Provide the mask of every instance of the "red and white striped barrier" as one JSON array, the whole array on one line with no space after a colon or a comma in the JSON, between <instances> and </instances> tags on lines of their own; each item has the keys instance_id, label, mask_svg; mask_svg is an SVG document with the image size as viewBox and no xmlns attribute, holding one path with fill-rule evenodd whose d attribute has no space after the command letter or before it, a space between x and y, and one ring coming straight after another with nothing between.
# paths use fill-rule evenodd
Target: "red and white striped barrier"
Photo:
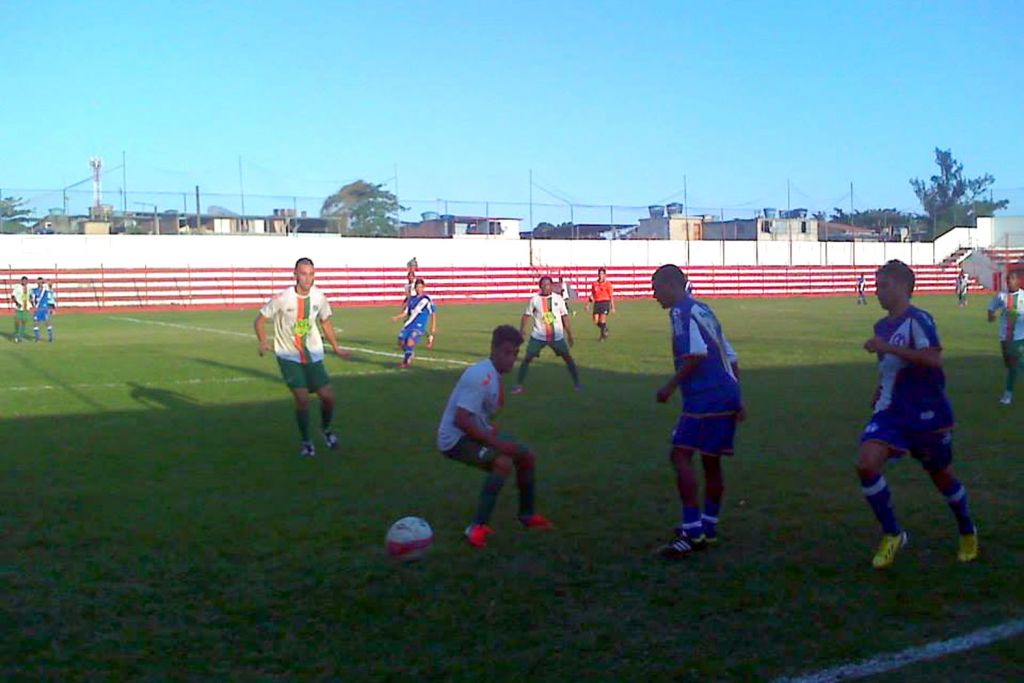
<instances>
[{"instance_id":1,"label":"red and white striped barrier","mask_svg":"<svg viewBox=\"0 0 1024 683\"><path fill-rule=\"evenodd\" d=\"M178 308L254 308L294 281L290 268L156 268L22 269L5 273L3 284L6 293L23 274L28 276L33 287L37 276L44 276L57 295L58 308L82 310ZM865 266L693 266L686 269L698 297L771 297L855 295L857 276L864 274L870 292L874 284L874 268ZM585 297L596 274L596 268L569 266L540 269L524 267L480 267L420 268L416 275L425 279L428 293L439 302L523 300L535 291L538 278L544 274L566 278L579 297ZM402 300L406 278L405 268L318 268L316 282L332 302L343 304L397 304ZM656 268L648 266L607 267L617 298L645 298L651 296L650 277ZM915 292L953 292L958 271L955 266L919 265L914 267L917 279Z\"/></svg>"}]
</instances>

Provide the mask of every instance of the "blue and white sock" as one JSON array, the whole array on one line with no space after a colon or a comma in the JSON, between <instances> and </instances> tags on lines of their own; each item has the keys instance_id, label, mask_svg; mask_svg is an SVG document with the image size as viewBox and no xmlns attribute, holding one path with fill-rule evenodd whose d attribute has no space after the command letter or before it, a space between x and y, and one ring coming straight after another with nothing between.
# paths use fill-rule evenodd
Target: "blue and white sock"
<instances>
[{"instance_id":1,"label":"blue and white sock","mask_svg":"<svg viewBox=\"0 0 1024 683\"><path fill-rule=\"evenodd\" d=\"M891 504L891 494L886 481L881 474L861 479L862 491L868 503L882 527L884 533L892 535L899 534L901 530L896 520Z\"/></svg>"},{"instance_id":2,"label":"blue and white sock","mask_svg":"<svg viewBox=\"0 0 1024 683\"><path fill-rule=\"evenodd\" d=\"M946 489L942 491L946 499L948 505L957 519L959 530L962 535L970 534L975 532L975 528L968 511L967 490L959 481L954 478Z\"/></svg>"},{"instance_id":3,"label":"blue and white sock","mask_svg":"<svg viewBox=\"0 0 1024 683\"><path fill-rule=\"evenodd\" d=\"M705 499L704 506L704 511L702 517L703 533L709 538L715 538L717 535L716 527L719 520L720 503Z\"/></svg>"},{"instance_id":4,"label":"blue and white sock","mask_svg":"<svg viewBox=\"0 0 1024 683\"><path fill-rule=\"evenodd\" d=\"M699 539L703 534L703 525L701 517L701 511L699 507L689 507L683 506L682 511L682 519L680 527L683 532L691 539Z\"/></svg>"}]
</instances>

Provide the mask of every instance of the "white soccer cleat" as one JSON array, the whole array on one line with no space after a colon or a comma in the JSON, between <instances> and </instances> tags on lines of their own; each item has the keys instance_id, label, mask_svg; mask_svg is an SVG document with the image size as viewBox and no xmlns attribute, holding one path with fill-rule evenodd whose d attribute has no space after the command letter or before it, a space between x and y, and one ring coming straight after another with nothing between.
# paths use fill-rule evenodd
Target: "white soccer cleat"
<instances>
[{"instance_id":1,"label":"white soccer cleat","mask_svg":"<svg viewBox=\"0 0 1024 683\"><path fill-rule=\"evenodd\" d=\"M1013 400L1013 393L1009 391L1005 391L999 401L1001 405L1011 405Z\"/></svg>"}]
</instances>

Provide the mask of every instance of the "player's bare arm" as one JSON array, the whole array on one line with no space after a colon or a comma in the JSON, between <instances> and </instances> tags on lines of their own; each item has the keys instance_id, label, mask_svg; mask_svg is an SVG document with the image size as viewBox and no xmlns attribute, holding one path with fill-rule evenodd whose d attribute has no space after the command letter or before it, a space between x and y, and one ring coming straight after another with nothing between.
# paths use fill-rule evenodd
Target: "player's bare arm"
<instances>
[{"instance_id":1,"label":"player's bare arm","mask_svg":"<svg viewBox=\"0 0 1024 683\"><path fill-rule=\"evenodd\" d=\"M254 328L258 343L258 355L263 356L269 348L267 342L266 334L264 326L265 316L258 314L254 322Z\"/></svg>"},{"instance_id":2,"label":"player's bare arm","mask_svg":"<svg viewBox=\"0 0 1024 683\"><path fill-rule=\"evenodd\" d=\"M916 349L895 346L890 344L882 338L876 336L867 340L864 345L865 350L871 353L880 353L894 355L914 365L931 368L942 368L941 349L934 347L929 347L921 349Z\"/></svg>"},{"instance_id":3,"label":"player's bare arm","mask_svg":"<svg viewBox=\"0 0 1024 683\"><path fill-rule=\"evenodd\" d=\"M470 411L460 407L457 410L453 421L456 427L461 430L470 438L476 441L487 445L506 455L514 456L518 451L517 443L500 440L495 433L488 433L479 427Z\"/></svg>"},{"instance_id":4,"label":"player's bare arm","mask_svg":"<svg viewBox=\"0 0 1024 683\"><path fill-rule=\"evenodd\" d=\"M338 344L333 326L329 319L319 321L321 330L335 352L339 357L346 358L352 354L349 350L341 349Z\"/></svg>"},{"instance_id":5,"label":"player's bare arm","mask_svg":"<svg viewBox=\"0 0 1024 683\"><path fill-rule=\"evenodd\" d=\"M519 327L519 334L525 338L526 334L526 328L527 324L530 319L530 315L524 314L521 318L520 326Z\"/></svg>"},{"instance_id":6,"label":"player's bare arm","mask_svg":"<svg viewBox=\"0 0 1024 683\"><path fill-rule=\"evenodd\" d=\"M668 401L676 390L679 384L687 378L699 365L706 356L700 355L688 355L683 357L683 363L679 370L659 389L656 395L656 399L660 404Z\"/></svg>"}]
</instances>

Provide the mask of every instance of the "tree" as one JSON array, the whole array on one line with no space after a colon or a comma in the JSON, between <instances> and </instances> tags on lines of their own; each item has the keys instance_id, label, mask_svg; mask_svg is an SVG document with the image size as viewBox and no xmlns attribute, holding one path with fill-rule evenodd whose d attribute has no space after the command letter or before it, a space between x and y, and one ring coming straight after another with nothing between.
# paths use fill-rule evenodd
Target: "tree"
<instances>
[{"instance_id":1,"label":"tree","mask_svg":"<svg viewBox=\"0 0 1024 683\"><path fill-rule=\"evenodd\" d=\"M399 232L398 213L407 208L400 206L394 194L382 188L382 184L372 184L360 179L344 186L324 200L321 210L321 217L338 222L339 232L354 236L397 236Z\"/></svg>"},{"instance_id":2,"label":"tree","mask_svg":"<svg viewBox=\"0 0 1024 683\"><path fill-rule=\"evenodd\" d=\"M0 199L0 230L7 229L9 223L11 228L22 229L26 229L31 211L27 208L23 208L27 202L22 197L16 197L10 196L5 198Z\"/></svg>"},{"instance_id":3,"label":"tree","mask_svg":"<svg viewBox=\"0 0 1024 683\"><path fill-rule=\"evenodd\" d=\"M979 215L990 215L995 211L1006 207L1009 203L1007 199L993 200L984 198L994 182L994 176L987 174L974 178L964 178L963 165L952 156L951 151L935 148L935 162L939 167L939 174L931 176L930 185L915 177L909 181L931 223L934 236L957 224L973 224Z\"/></svg>"}]
</instances>

